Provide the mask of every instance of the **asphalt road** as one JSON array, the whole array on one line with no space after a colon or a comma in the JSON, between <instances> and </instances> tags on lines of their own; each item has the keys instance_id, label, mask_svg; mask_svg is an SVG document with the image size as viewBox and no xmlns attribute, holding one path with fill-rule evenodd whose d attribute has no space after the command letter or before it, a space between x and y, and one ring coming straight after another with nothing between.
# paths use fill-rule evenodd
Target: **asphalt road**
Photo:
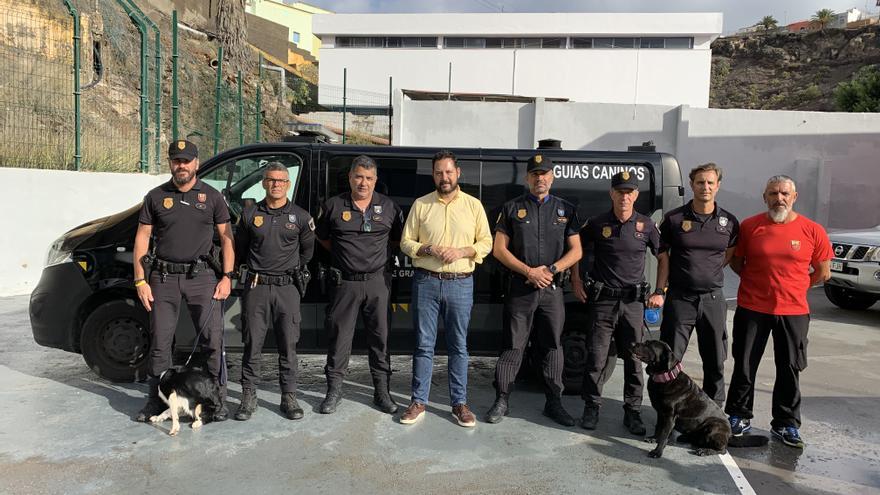
<instances>
[{"instance_id":1,"label":"asphalt road","mask_svg":"<svg viewBox=\"0 0 880 495\"><path fill-rule=\"evenodd\" d=\"M438 359L428 413L421 423L408 427L372 408L370 380L364 357L354 357L344 399L335 415L320 415L315 410L323 395L323 356L304 356L300 364L301 401L307 411L304 420L286 421L277 410L280 394L272 365L265 366L258 411L251 421L208 424L198 432L184 424L179 437L167 437L170 422L155 427L130 420L144 402L146 384L111 384L91 373L80 356L35 345L27 318L27 296L0 299L0 493L141 493L172 492L211 493L340 493L466 492L477 493L731 493L880 494L880 437L877 411L880 403L880 306L861 312L842 311L830 305L819 291L810 294L813 313L809 347L809 367L802 374L805 451L792 449L772 440L767 448L731 449L732 457L696 457L684 446L672 444L659 461L645 455L651 447L628 434L621 424L622 370L617 370L606 387L607 400L596 432L560 427L541 415L543 396L537 386L525 384L512 396L512 414L497 426L480 422L473 430L456 426L449 412L444 359ZM480 419L493 401L492 379L494 358L473 358L470 371L469 401ZM755 433L768 435L770 400L774 376L770 343L760 370L756 401ZM399 403L408 403L410 357L394 357L393 392ZM700 366L694 340L684 363L687 372L700 381ZM583 403L577 396L566 396L563 404L579 417ZM233 412L240 396L240 386L231 384L229 401ZM238 380L239 356L230 356L230 378ZM646 403L644 416L652 432L655 415ZM266 354L263 363L274 363L274 357Z\"/></svg>"}]
</instances>

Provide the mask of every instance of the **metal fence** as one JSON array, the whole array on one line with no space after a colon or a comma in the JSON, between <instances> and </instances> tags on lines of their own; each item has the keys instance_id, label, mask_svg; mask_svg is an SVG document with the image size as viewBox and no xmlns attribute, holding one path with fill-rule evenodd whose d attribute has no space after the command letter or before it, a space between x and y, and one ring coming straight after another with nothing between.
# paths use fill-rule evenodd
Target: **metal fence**
<instances>
[{"instance_id":1,"label":"metal fence","mask_svg":"<svg viewBox=\"0 0 880 495\"><path fill-rule=\"evenodd\" d=\"M0 107L0 166L76 170L164 172L166 144L176 138L188 138L198 143L203 159L228 148L262 139L261 72L256 57L247 74L229 74L227 64L217 63L220 54L217 43L202 36L180 36L175 16L145 15L133 0L44 0L43 5L19 3L0 9Z\"/></svg>"},{"instance_id":2,"label":"metal fence","mask_svg":"<svg viewBox=\"0 0 880 495\"><path fill-rule=\"evenodd\" d=\"M312 111L298 115L301 121L321 124L339 135L342 142L356 144L379 144L390 143L391 129L391 93L379 93L331 85L320 84L317 91L321 105L314 105Z\"/></svg>"},{"instance_id":3,"label":"metal fence","mask_svg":"<svg viewBox=\"0 0 880 495\"><path fill-rule=\"evenodd\" d=\"M71 40L73 29L72 17L61 14L51 17L40 13L36 6L25 5L17 8L0 10L0 115L0 155L4 164L25 167L66 168L74 162L74 125L73 84L70 74L73 57Z\"/></svg>"}]
</instances>

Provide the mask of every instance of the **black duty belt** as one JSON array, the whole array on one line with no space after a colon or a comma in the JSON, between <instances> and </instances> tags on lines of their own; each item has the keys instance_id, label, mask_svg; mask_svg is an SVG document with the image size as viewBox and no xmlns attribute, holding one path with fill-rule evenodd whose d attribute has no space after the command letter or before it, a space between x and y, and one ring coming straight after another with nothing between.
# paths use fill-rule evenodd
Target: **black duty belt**
<instances>
[{"instance_id":1,"label":"black duty belt","mask_svg":"<svg viewBox=\"0 0 880 495\"><path fill-rule=\"evenodd\" d=\"M156 259L153 264L153 268L164 274L184 274L195 273L201 270L209 267L208 263L204 260L200 260L189 262L172 262L159 259Z\"/></svg>"},{"instance_id":2,"label":"black duty belt","mask_svg":"<svg viewBox=\"0 0 880 495\"><path fill-rule=\"evenodd\" d=\"M417 269L420 271L431 277L443 280L450 280L463 279L468 278L472 276L473 272L452 273L448 272L435 272L430 270L422 269Z\"/></svg>"},{"instance_id":3,"label":"black duty belt","mask_svg":"<svg viewBox=\"0 0 880 495\"><path fill-rule=\"evenodd\" d=\"M385 270L381 270L373 272L348 272L340 270L340 276L343 280L350 281L366 281L379 276L383 274Z\"/></svg>"},{"instance_id":4,"label":"black duty belt","mask_svg":"<svg viewBox=\"0 0 880 495\"><path fill-rule=\"evenodd\" d=\"M288 274L280 275L274 275L248 270L248 274L246 282L247 286L252 287L259 285L263 285L284 286L294 284L295 280L293 276Z\"/></svg>"},{"instance_id":5,"label":"black duty belt","mask_svg":"<svg viewBox=\"0 0 880 495\"><path fill-rule=\"evenodd\" d=\"M586 283L586 287L589 299L596 300L605 300L609 299L631 301L642 301L647 295L650 290L650 285L646 283L620 288L610 287L601 282L590 279Z\"/></svg>"}]
</instances>

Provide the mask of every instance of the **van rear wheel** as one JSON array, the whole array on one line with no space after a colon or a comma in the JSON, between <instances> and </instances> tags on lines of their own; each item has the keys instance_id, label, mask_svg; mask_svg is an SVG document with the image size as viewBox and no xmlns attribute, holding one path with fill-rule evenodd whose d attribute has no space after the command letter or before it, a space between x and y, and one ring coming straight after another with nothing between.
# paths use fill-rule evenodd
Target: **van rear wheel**
<instances>
[{"instance_id":1,"label":"van rear wheel","mask_svg":"<svg viewBox=\"0 0 880 495\"><path fill-rule=\"evenodd\" d=\"M150 346L149 325L149 315L135 300L118 300L105 303L97 307L86 320L83 326L80 344L84 360L89 367L101 377L114 382L129 382L145 379Z\"/></svg>"}]
</instances>

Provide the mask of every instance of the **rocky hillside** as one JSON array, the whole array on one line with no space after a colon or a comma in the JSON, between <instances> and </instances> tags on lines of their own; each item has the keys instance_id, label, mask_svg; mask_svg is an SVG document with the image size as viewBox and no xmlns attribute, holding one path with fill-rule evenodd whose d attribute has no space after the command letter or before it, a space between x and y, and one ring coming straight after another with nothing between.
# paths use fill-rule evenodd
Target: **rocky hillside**
<instances>
[{"instance_id":1,"label":"rocky hillside","mask_svg":"<svg viewBox=\"0 0 880 495\"><path fill-rule=\"evenodd\" d=\"M710 107L719 108L836 111L832 95L834 89L839 82L848 80L855 71L866 65L880 63L880 27L875 25L858 30L849 31L837 29L799 34L775 34L720 38L712 44L713 53Z\"/></svg>"}]
</instances>

